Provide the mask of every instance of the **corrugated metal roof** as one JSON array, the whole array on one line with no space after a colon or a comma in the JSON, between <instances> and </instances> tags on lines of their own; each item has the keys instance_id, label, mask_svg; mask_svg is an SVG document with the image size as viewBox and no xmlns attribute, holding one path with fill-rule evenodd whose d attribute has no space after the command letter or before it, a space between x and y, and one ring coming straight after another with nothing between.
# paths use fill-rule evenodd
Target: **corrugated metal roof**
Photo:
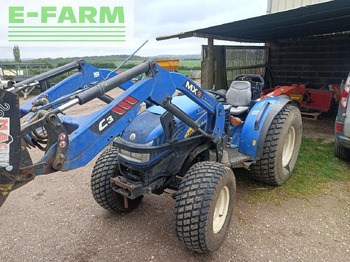
<instances>
[{"instance_id":1,"label":"corrugated metal roof","mask_svg":"<svg viewBox=\"0 0 350 262\"><path fill-rule=\"evenodd\" d=\"M350 31L350 0L336 0L319 4L315 4L291 10L247 19L206 28L165 36L157 37L157 40L163 40L173 38L199 37L244 42L255 42L260 43L269 42L281 39L295 38L348 31Z\"/></svg>"},{"instance_id":2,"label":"corrugated metal roof","mask_svg":"<svg viewBox=\"0 0 350 262\"><path fill-rule=\"evenodd\" d=\"M268 4L267 13L274 13L288 10L301 7L302 6L310 5L314 4L318 4L324 2L331 1L329 0L268 0Z\"/></svg>"}]
</instances>

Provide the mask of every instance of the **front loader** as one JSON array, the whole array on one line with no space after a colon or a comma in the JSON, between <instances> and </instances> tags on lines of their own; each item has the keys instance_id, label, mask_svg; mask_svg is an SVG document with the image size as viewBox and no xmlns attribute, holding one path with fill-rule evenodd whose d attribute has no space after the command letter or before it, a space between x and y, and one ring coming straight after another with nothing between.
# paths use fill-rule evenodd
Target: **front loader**
<instances>
[{"instance_id":1,"label":"front loader","mask_svg":"<svg viewBox=\"0 0 350 262\"><path fill-rule=\"evenodd\" d=\"M228 230L234 206L236 186L232 168L249 168L256 179L272 185L281 185L288 179L296 162L301 140L301 120L299 110L283 97L269 98L259 101L252 100L252 84L248 81L234 81L226 94L205 91L190 79L178 73L169 73L151 60L145 62L119 75L93 67L82 60L75 62L79 72L34 98L19 108L17 93L20 87L11 91L0 91L0 104L3 114L1 118L4 142L0 143L1 151L0 188L1 205L11 191L34 179L38 175L70 170L84 166L107 146L112 145L100 155L91 174L91 188L93 196L98 204L109 211L117 213L131 211L139 205L144 195L151 193L160 194L171 190L175 199L175 225L177 237L190 249L200 252L211 252L219 248ZM96 97L107 103L104 107L90 114L78 117L68 116L67 109L88 103ZM29 153L34 147L43 151L43 157L33 164ZM115 99L106 93L118 86L125 91ZM129 81L144 72L147 77L136 83Z\"/></svg>"}]
</instances>

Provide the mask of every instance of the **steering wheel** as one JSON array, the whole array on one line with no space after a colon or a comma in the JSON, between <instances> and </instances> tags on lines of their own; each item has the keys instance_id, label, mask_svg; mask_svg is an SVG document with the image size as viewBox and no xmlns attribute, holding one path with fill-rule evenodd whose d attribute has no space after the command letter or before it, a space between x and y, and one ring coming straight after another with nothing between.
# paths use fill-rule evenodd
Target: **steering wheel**
<instances>
[{"instance_id":1,"label":"steering wheel","mask_svg":"<svg viewBox=\"0 0 350 262\"><path fill-rule=\"evenodd\" d=\"M240 74L242 75L238 75L232 80L235 81L252 81L250 82L260 83L263 87L265 83L265 82L263 78L259 75L253 74ZM254 81L257 80L259 81Z\"/></svg>"},{"instance_id":2,"label":"steering wheel","mask_svg":"<svg viewBox=\"0 0 350 262\"><path fill-rule=\"evenodd\" d=\"M222 98L226 99L226 94L224 94L220 92L219 92L216 90L208 90L208 92L221 97Z\"/></svg>"}]
</instances>

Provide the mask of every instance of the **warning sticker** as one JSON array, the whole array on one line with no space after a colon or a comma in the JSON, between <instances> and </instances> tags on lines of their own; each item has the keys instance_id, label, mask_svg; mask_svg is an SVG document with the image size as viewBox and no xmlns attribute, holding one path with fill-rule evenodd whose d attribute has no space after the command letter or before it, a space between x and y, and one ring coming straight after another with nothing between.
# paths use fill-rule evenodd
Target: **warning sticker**
<instances>
[{"instance_id":1,"label":"warning sticker","mask_svg":"<svg viewBox=\"0 0 350 262\"><path fill-rule=\"evenodd\" d=\"M7 171L11 171L13 168L10 164L10 145L13 141L13 139L11 135L10 134L10 119L7 117L3 117L1 118L0 119L0 167L4 167Z\"/></svg>"}]
</instances>

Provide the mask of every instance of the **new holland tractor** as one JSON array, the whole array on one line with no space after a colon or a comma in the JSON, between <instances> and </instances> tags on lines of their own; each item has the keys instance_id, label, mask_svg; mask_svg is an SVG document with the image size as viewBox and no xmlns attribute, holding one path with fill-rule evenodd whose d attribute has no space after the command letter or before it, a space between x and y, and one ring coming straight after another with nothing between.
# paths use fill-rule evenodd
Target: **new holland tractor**
<instances>
[{"instance_id":1,"label":"new holland tractor","mask_svg":"<svg viewBox=\"0 0 350 262\"><path fill-rule=\"evenodd\" d=\"M177 237L190 249L203 253L215 251L222 243L229 227L234 206L236 189L235 179L232 168L247 168L255 178L270 185L282 185L289 177L296 162L301 141L302 126L300 112L287 97L267 98L257 102L253 96L259 84L249 79L234 81L227 92L205 91L189 78L177 73L169 73L151 60L145 62L121 74L95 68L84 61L80 60L32 78L8 91L0 90L0 206L4 203L10 192L33 180L35 176L61 171L66 171L85 166L91 159L102 151L92 171L91 180L92 195L99 205L112 212L118 213L131 211L139 205L146 194L161 194L167 190L172 192L175 199L175 228ZM20 107L17 92L73 69L79 71ZM100 99L107 104L91 114L75 117L68 116L67 109L87 103L96 98ZM105 93L117 87L125 90L120 96L113 98ZM41 159L33 163L31 155L32 150L43 151ZM136 83L129 81L144 72L147 77Z\"/></svg>"}]
</instances>

